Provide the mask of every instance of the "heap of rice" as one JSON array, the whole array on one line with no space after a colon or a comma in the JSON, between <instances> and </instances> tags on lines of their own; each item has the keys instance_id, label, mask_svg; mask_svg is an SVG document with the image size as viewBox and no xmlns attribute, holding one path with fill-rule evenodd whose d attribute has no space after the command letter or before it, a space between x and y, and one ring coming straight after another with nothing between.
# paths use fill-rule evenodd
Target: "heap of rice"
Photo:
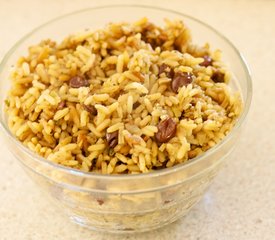
<instances>
[{"instance_id":1,"label":"heap of rice","mask_svg":"<svg viewBox=\"0 0 275 240\"><path fill-rule=\"evenodd\" d=\"M180 21L167 21L164 28L158 27L144 18L132 24L127 23L109 24L103 29L92 31L87 30L81 33L69 36L60 44L50 40L46 40L35 46L30 46L28 56L20 58L12 75L12 86L6 101L6 107L9 126L13 134L29 148L50 161L77 169L107 174L118 173L141 173L173 166L195 157L217 144L231 130L240 114L242 104L239 94L233 92L228 85L230 75L220 59L220 51L211 52L208 45L201 47L192 44L189 29Z\"/></svg>"}]
</instances>

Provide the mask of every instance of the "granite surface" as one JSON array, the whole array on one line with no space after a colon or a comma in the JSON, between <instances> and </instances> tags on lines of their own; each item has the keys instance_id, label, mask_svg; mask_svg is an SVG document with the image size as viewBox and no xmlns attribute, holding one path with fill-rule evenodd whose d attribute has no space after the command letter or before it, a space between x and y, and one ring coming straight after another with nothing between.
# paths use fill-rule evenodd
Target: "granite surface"
<instances>
[{"instance_id":1,"label":"granite surface","mask_svg":"<svg viewBox=\"0 0 275 240\"><path fill-rule=\"evenodd\" d=\"M52 206L50 202L31 181L25 174L20 166L8 151L0 134L0 240L58 240L90 239L97 240L109 239L132 240L154 239L201 240L270 240L275 239L275 106L275 56L275 0L222 0L195 0L182 1L178 0L146 1L126 1L106 0L100 1L80 0L76 1L56 0L39 1L33 0L16 1L12 0L0 0L0 60L16 41L36 26L56 16L91 6L122 3L136 3L160 6L178 10L201 19L214 27L228 37L245 56L251 68L254 86L253 101L246 128L236 149L202 200L187 216L172 224L159 230L143 234L118 236L95 233L72 224L59 210Z\"/></svg>"}]
</instances>

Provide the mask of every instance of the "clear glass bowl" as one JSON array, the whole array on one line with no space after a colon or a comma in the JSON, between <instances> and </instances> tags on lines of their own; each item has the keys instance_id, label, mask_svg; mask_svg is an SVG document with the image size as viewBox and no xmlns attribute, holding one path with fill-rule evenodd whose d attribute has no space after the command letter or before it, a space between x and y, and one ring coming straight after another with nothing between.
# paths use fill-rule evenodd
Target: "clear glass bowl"
<instances>
[{"instance_id":1,"label":"clear glass bowl","mask_svg":"<svg viewBox=\"0 0 275 240\"><path fill-rule=\"evenodd\" d=\"M235 145L240 135L242 127L250 106L252 90L252 84L248 68L243 58L236 48L223 36L211 27L200 21L175 11L145 6L124 6L107 6L88 9L60 17L39 27L21 39L7 54L0 65L0 100L1 126L5 134L7 144L11 152L19 161L27 172L36 183L53 197L60 206L74 222L98 231L117 232L135 232L151 230L172 222L184 215L198 202L217 173L220 167ZM193 36L193 41L198 44L210 43L212 47L221 49L223 53L223 59L229 66L235 77L231 84L232 88L237 89L241 92L244 104L244 110L233 130L217 145L203 154L185 163L169 168L145 174L133 175L103 175L92 173L86 173L58 165L48 161L32 152L21 144L9 131L4 111L4 100L10 85L8 80L11 67L21 55L26 54L29 46L37 43L41 40L49 38L59 40L70 34L86 28L97 29L103 27L106 23L121 21L134 21L145 16L157 24L163 24L163 19L182 19L189 27Z\"/></svg>"}]
</instances>

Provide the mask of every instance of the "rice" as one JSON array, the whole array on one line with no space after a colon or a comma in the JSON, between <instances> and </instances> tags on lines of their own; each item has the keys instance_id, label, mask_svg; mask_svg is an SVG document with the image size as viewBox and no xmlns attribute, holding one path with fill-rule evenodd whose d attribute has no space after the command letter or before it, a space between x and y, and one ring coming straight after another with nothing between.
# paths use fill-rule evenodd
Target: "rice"
<instances>
[{"instance_id":1,"label":"rice","mask_svg":"<svg viewBox=\"0 0 275 240\"><path fill-rule=\"evenodd\" d=\"M28 148L51 161L76 169L107 174L124 174L143 173L172 166L184 162L201 154L221 141L230 131L236 122L242 110L242 103L240 95L229 87L230 73L222 61L220 50L211 51L208 44L197 46L191 40L190 32L182 21L166 21L166 25L162 28L155 25L145 18L133 23L109 24L106 28L94 31L87 31L71 35L58 44L50 39L29 48L28 55L19 59L15 69L11 74L12 86L6 101L6 109L10 131Z\"/></svg>"}]
</instances>

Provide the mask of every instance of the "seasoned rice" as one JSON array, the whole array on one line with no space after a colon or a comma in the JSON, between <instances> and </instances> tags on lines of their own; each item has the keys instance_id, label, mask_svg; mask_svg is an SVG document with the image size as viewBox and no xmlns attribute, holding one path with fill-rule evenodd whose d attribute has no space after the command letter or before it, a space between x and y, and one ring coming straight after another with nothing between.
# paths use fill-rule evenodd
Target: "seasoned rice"
<instances>
[{"instance_id":1,"label":"seasoned rice","mask_svg":"<svg viewBox=\"0 0 275 240\"><path fill-rule=\"evenodd\" d=\"M211 51L208 44L198 46L192 43L190 32L183 22L166 20L163 28L156 26L145 18L133 23L112 23L101 29L94 31L87 30L67 37L59 44L51 40L44 40L39 44L30 47L28 55L20 58L11 76L12 84L6 103L6 110L10 130L23 144L49 161L85 171L97 172L105 174L120 174L143 173L168 167L184 162L201 154L221 141L232 129L242 110L242 102L239 93L232 90L228 84L231 78L230 73L222 61L220 50Z\"/></svg>"}]
</instances>

